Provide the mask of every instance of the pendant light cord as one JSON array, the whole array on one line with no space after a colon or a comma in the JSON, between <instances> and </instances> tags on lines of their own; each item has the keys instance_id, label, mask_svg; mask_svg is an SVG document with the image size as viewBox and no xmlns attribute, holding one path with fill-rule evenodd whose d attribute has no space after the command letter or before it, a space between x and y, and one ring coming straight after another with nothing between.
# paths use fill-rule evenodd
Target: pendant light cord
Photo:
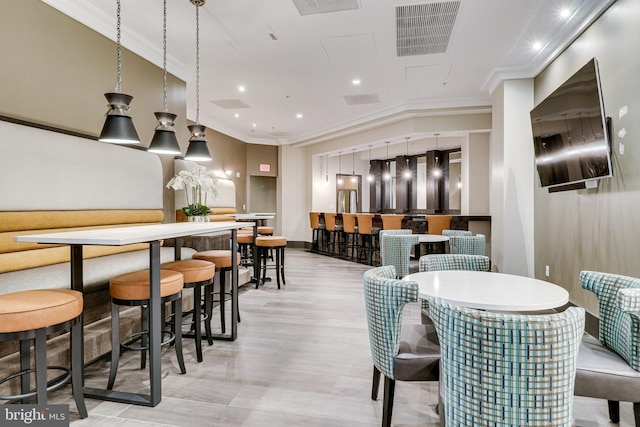
<instances>
[{"instance_id":1,"label":"pendant light cord","mask_svg":"<svg viewBox=\"0 0 640 427\"><path fill-rule=\"evenodd\" d=\"M117 0L117 75L115 91L116 93L120 93L121 89L121 4L120 0Z\"/></svg>"},{"instance_id":2,"label":"pendant light cord","mask_svg":"<svg viewBox=\"0 0 640 427\"><path fill-rule=\"evenodd\" d=\"M356 176L355 175L355 149L352 149L352 175Z\"/></svg>"},{"instance_id":3,"label":"pendant light cord","mask_svg":"<svg viewBox=\"0 0 640 427\"><path fill-rule=\"evenodd\" d=\"M196 124L200 124L199 119L200 100L199 99L199 69L200 65L199 58L199 10L199 4L196 4Z\"/></svg>"},{"instance_id":4,"label":"pendant light cord","mask_svg":"<svg viewBox=\"0 0 640 427\"><path fill-rule=\"evenodd\" d=\"M167 95L167 0L164 0L163 5L163 107L165 112L168 112Z\"/></svg>"}]
</instances>

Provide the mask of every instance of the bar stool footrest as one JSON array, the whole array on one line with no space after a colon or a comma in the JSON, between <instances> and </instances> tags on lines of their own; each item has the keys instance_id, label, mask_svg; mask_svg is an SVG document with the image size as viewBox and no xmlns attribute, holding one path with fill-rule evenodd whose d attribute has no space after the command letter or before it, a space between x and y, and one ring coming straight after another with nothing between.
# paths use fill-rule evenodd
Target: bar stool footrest
<instances>
[{"instance_id":1,"label":"bar stool footrest","mask_svg":"<svg viewBox=\"0 0 640 427\"><path fill-rule=\"evenodd\" d=\"M60 366L47 366L47 371L52 370L59 370L67 373L63 378L54 380L56 381L48 383L46 391L48 392L56 390L69 382L71 378L71 370L68 368ZM17 395L0 395L0 400L15 401L37 396L37 390L33 391L28 393ZM0 385L4 383L20 377L25 374L28 374L36 372L36 368L30 368L15 373L0 380Z\"/></svg>"},{"instance_id":2,"label":"bar stool footrest","mask_svg":"<svg viewBox=\"0 0 640 427\"><path fill-rule=\"evenodd\" d=\"M131 334L125 337L120 344L121 348L129 350L140 351L145 351L149 350L149 346L134 346L133 344L141 340L144 335L148 335L148 331L143 331ZM161 346L167 345L173 343L175 340L175 335L173 332L164 330L165 331L161 331L163 338Z\"/></svg>"}]
</instances>

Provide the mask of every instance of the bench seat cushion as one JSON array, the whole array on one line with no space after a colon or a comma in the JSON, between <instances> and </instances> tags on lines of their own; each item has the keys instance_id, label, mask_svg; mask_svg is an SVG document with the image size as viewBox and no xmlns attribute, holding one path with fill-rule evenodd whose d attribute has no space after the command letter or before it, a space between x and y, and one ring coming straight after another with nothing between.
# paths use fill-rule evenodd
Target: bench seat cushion
<instances>
[{"instance_id":1,"label":"bench seat cushion","mask_svg":"<svg viewBox=\"0 0 640 427\"><path fill-rule=\"evenodd\" d=\"M139 250L130 252L116 254L83 260L84 293L91 293L103 289L107 289L111 277L133 271L149 268L149 250ZM35 289L70 289L70 263L64 263L51 265L0 274L0 294ZM161 263L174 260L174 247L161 247ZM196 251L190 248L182 248L182 259L189 259Z\"/></svg>"}]
</instances>

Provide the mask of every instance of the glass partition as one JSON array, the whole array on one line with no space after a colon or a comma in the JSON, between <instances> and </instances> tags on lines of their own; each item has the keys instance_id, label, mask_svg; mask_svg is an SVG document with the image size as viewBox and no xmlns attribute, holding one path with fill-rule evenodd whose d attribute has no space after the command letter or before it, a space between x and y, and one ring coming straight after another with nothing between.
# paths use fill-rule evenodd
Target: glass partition
<instances>
[{"instance_id":1,"label":"glass partition","mask_svg":"<svg viewBox=\"0 0 640 427\"><path fill-rule=\"evenodd\" d=\"M396 161L390 161L389 169L390 179L390 204L389 209L396 209L397 191L396 167Z\"/></svg>"},{"instance_id":2,"label":"glass partition","mask_svg":"<svg viewBox=\"0 0 640 427\"><path fill-rule=\"evenodd\" d=\"M417 158L417 203L416 208L422 210L427 210L427 173L426 156L421 156Z\"/></svg>"},{"instance_id":3,"label":"glass partition","mask_svg":"<svg viewBox=\"0 0 640 427\"><path fill-rule=\"evenodd\" d=\"M449 153L449 175L448 179L449 187L448 185L449 195L449 210L461 210L461 193L462 183L461 179L462 165L461 161L462 157L461 151Z\"/></svg>"}]
</instances>

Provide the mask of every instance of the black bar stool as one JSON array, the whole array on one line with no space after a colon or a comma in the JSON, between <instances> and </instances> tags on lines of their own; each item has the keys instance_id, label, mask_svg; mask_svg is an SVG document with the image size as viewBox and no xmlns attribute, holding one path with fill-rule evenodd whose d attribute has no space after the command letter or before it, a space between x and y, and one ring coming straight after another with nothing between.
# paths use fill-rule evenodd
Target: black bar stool
<instances>
[{"instance_id":1,"label":"black bar stool","mask_svg":"<svg viewBox=\"0 0 640 427\"><path fill-rule=\"evenodd\" d=\"M215 264L216 270L219 274L219 293L217 298L213 294L214 300L219 302L220 313L221 332L226 334L226 324L225 305L226 301L231 299L231 290L227 291L226 288L226 273L231 271L232 267L232 254L231 250L209 250L196 253L191 257L194 259L209 261ZM241 261L241 257L240 253L236 253L236 265L240 265ZM238 322L240 322L240 315L238 311ZM207 315L211 316L211 311Z\"/></svg>"},{"instance_id":2,"label":"black bar stool","mask_svg":"<svg viewBox=\"0 0 640 427\"><path fill-rule=\"evenodd\" d=\"M87 414L82 387L82 350L81 333L83 306L83 294L77 291L60 289L42 289L23 291L0 295L0 342L9 341L20 341L20 371L0 380L0 384L19 378L21 383L20 394L0 396L1 400L28 402L30 398L36 397L38 405L47 405L47 392L58 389L71 380L74 399L81 418L86 418ZM70 351L71 355L70 368L55 366L47 366L47 335L64 331L70 330ZM47 382L47 370L59 370L67 374L49 386ZM35 357L35 367L31 369L30 348L32 339L34 343ZM31 391L30 382L30 373L35 373L36 381L35 391Z\"/></svg>"},{"instance_id":3,"label":"black bar stool","mask_svg":"<svg viewBox=\"0 0 640 427\"><path fill-rule=\"evenodd\" d=\"M112 278L110 282L110 290L112 306L111 314L112 334L112 346L110 371L107 389L112 390L117 372L121 349L141 351L141 370L146 367L146 352L149 348L149 322L148 309L150 302L149 270L141 270L135 272L123 274ZM160 294L162 298L162 318L165 319L164 312L164 306L166 302L176 301L174 315L176 319L182 319L182 300L181 296L184 283L182 274L178 272L169 270L160 270ZM141 306L141 331L128 336L121 343L120 336L119 306ZM182 350L182 341L181 328L176 327L171 330L163 330L163 345L174 343L177 358L181 373L186 373Z\"/></svg>"},{"instance_id":4,"label":"black bar stool","mask_svg":"<svg viewBox=\"0 0 640 427\"><path fill-rule=\"evenodd\" d=\"M282 277L282 283L286 285L284 271L284 254L287 243L286 237L280 236L260 236L255 239L255 241L257 252L257 261L260 268L256 284L257 289L260 284L263 284L266 278L266 269L271 268L276 270L277 285L279 290L281 288L280 281ZM267 266L268 251L275 250L276 255L275 260L275 265L271 266Z\"/></svg>"},{"instance_id":5,"label":"black bar stool","mask_svg":"<svg viewBox=\"0 0 640 427\"><path fill-rule=\"evenodd\" d=\"M183 317L191 315L191 320L186 323L182 322L182 325L190 325L191 327L188 333L183 332L181 336L195 339L197 361L201 363L203 359L202 350L202 322L205 321L205 332L208 343L212 345L213 341L210 322L208 318L208 314L211 310L212 302L213 280L215 273L215 264L202 260L186 259L161 264L161 269L176 271L182 273L184 282L184 288L193 288L193 309L183 312ZM202 304L202 298L204 294L204 311ZM181 323L179 321L174 324L178 327ZM176 303L174 300L172 304ZM175 306L173 309L175 313Z\"/></svg>"}]
</instances>

